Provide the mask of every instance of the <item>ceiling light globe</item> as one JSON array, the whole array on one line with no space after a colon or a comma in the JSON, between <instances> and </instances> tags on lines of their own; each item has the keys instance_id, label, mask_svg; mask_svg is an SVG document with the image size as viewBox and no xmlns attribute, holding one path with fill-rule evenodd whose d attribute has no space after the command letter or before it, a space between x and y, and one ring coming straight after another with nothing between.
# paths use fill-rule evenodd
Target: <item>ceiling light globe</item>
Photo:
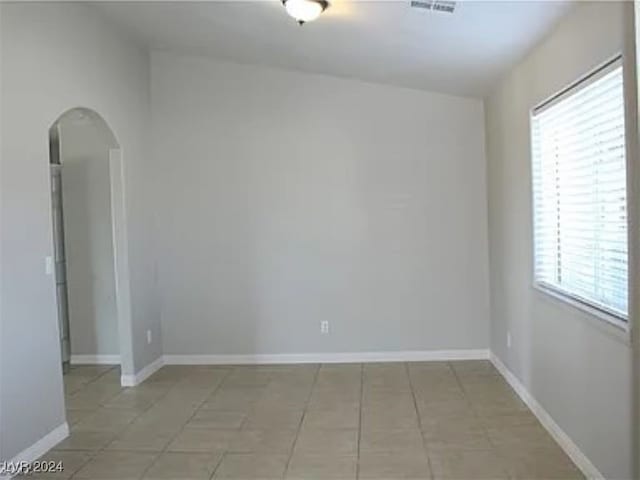
<instances>
[{"instance_id":1,"label":"ceiling light globe","mask_svg":"<svg viewBox=\"0 0 640 480\"><path fill-rule=\"evenodd\" d=\"M287 0L283 3L288 14L302 24L317 19L327 6L327 2L316 0Z\"/></svg>"}]
</instances>

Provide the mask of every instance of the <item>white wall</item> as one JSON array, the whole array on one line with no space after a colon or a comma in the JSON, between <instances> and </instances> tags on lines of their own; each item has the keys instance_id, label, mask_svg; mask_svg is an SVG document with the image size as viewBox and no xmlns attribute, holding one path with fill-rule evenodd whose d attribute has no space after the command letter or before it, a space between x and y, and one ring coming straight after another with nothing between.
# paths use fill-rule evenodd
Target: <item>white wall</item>
<instances>
[{"instance_id":1,"label":"white wall","mask_svg":"<svg viewBox=\"0 0 640 480\"><path fill-rule=\"evenodd\" d=\"M529 110L623 49L623 19L632 16L631 5L611 2L585 3L576 7L548 38L509 74L485 103L488 155L489 216L492 309L491 349L522 382L562 428L607 478L630 478L632 458L631 351L625 334L595 318L532 288L532 239ZM512 335L512 348L507 348L507 335Z\"/></svg>"},{"instance_id":2,"label":"white wall","mask_svg":"<svg viewBox=\"0 0 640 480\"><path fill-rule=\"evenodd\" d=\"M94 122L89 118L78 121L71 115L62 118L59 124L62 173L62 191L64 227L71 349L72 355L119 355L118 321L116 299L112 221L111 208L109 149L118 147L112 143L109 132L103 131L104 126Z\"/></svg>"},{"instance_id":3,"label":"white wall","mask_svg":"<svg viewBox=\"0 0 640 480\"><path fill-rule=\"evenodd\" d=\"M483 111L481 101L363 83L355 81L154 53L152 57L152 108L159 210L163 219L158 225L164 354L262 354L459 349L482 349L488 346L488 275ZM331 335L320 336L319 323L329 320Z\"/></svg>"},{"instance_id":4,"label":"white wall","mask_svg":"<svg viewBox=\"0 0 640 480\"><path fill-rule=\"evenodd\" d=\"M0 385L2 384L0 439L0 459L9 459L65 422L54 283L53 276L45 276L44 257L52 254L51 209L49 188L48 129L64 111L79 106L88 107L100 113L112 128L123 150L128 224L132 311L133 324L124 335L130 340L128 351L122 352L134 370L139 370L161 354L160 332L153 264L153 233L148 186L149 159L145 151L149 121L149 54L131 42L128 37L103 21L91 6L77 4L3 3L0 28L2 73L1 90L2 143L0 228L2 232L1 304L2 330ZM151 329L156 342L147 346L145 331Z\"/></svg>"}]
</instances>

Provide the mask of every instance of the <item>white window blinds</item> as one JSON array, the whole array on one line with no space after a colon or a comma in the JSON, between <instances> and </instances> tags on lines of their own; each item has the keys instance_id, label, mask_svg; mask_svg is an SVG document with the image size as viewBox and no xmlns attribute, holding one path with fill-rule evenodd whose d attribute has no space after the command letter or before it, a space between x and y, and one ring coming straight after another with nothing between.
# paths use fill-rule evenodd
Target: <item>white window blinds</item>
<instances>
[{"instance_id":1,"label":"white window blinds","mask_svg":"<svg viewBox=\"0 0 640 480\"><path fill-rule=\"evenodd\" d=\"M532 157L534 221L534 270L536 283L626 321L628 309L628 275L625 139L623 80L621 61L617 59L535 110L532 115Z\"/></svg>"}]
</instances>

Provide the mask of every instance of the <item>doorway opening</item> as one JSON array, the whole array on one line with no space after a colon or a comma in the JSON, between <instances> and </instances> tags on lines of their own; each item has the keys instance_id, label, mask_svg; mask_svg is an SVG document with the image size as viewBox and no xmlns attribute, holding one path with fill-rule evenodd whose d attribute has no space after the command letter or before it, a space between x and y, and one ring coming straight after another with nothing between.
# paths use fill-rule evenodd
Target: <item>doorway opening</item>
<instances>
[{"instance_id":1,"label":"doorway opening","mask_svg":"<svg viewBox=\"0 0 640 480\"><path fill-rule=\"evenodd\" d=\"M74 108L61 115L50 128L49 136L54 256L56 290L61 354L64 373L68 373L77 365L121 365L127 357L125 343L129 333L124 331L129 311L123 284L128 288L128 275L126 265L126 247L122 248L124 237L124 205L121 176L122 172L120 146L112 130L99 114L87 108Z\"/></svg>"}]
</instances>

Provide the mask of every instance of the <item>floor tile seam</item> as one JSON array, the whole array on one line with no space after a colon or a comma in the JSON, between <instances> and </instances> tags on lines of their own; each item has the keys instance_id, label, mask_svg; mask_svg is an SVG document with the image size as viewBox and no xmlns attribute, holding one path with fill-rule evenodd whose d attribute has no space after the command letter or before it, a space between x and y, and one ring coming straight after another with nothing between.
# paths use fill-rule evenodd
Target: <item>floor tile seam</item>
<instances>
[{"instance_id":1,"label":"floor tile seam","mask_svg":"<svg viewBox=\"0 0 640 480\"><path fill-rule=\"evenodd\" d=\"M409 385L410 387L418 421L418 425L417 425L420 435L425 456L426 456L427 464L431 478L434 478L434 475L428 448L427 443L422 430L422 420L420 412L418 407L417 400L412 380L409 371L409 365L405 362L405 366L407 374L409 378Z\"/></svg>"},{"instance_id":2,"label":"floor tile seam","mask_svg":"<svg viewBox=\"0 0 640 480\"><path fill-rule=\"evenodd\" d=\"M451 368L458 384L462 391L466 402L469 406L473 413L473 417L479 420L482 420L476 409L472 400L472 399L460 378L458 374L452 365ZM483 431L488 439L488 435L486 429L483 422L479 422L482 426Z\"/></svg>"},{"instance_id":3,"label":"floor tile seam","mask_svg":"<svg viewBox=\"0 0 640 480\"><path fill-rule=\"evenodd\" d=\"M452 362L448 362L461 389L462 389L465 399L471 408L474 416L479 422L484 436L488 443L491 448L491 450L501 461L505 461L504 456L499 453L498 447L492 439L488 432L488 428L474 407L473 402L463 383L460 378L460 377L451 363ZM505 466L504 471L511 477L510 473Z\"/></svg>"},{"instance_id":4,"label":"floor tile seam","mask_svg":"<svg viewBox=\"0 0 640 480\"><path fill-rule=\"evenodd\" d=\"M140 477L141 479L149 471L164 454L168 453L168 448L178 435L184 431L185 426L191 421L201 407L206 401L206 397L197 406L189 417L182 425L182 427L175 432L166 443L164 447L158 452L153 460L147 467ZM232 370L230 369L225 375L222 380L218 383L209 396L215 394ZM162 399L169 395L170 392L177 388L180 382L176 382L167 392L167 393L151 406L145 412ZM222 455L221 458L213 472L209 478L211 479L222 460ZM183 453L189 453L188 451Z\"/></svg>"},{"instance_id":5,"label":"floor tile seam","mask_svg":"<svg viewBox=\"0 0 640 480\"><path fill-rule=\"evenodd\" d=\"M72 480L80 470L86 466L93 458L93 454L92 456L89 452L87 459L70 475L72 476L69 476L69 480ZM82 453L86 453L88 452L84 452Z\"/></svg>"},{"instance_id":6,"label":"floor tile seam","mask_svg":"<svg viewBox=\"0 0 640 480\"><path fill-rule=\"evenodd\" d=\"M158 398L144 409L136 413L136 415L125 428L125 430L141 416L153 407L159 401L169 394L169 393L174 387L172 386L167 392ZM96 408L91 410L93 415L98 409L117 410L133 410L128 408L109 408L104 402L100 402ZM131 388L136 388L134 387L126 387L121 389L118 393L106 400L107 402ZM105 449L109 445L119 437L118 433L115 438L107 443L101 450ZM98 378L106 374L117 367L113 367L102 374ZM67 399L65 395L65 410L67 410ZM83 386L82 391L88 385L93 382L89 382ZM78 424L83 420L79 420ZM71 395L72 397L75 393Z\"/></svg>"},{"instance_id":7,"label":"floor tile seam","mask_svg":"<svg viewBox=\"0 0 640 480\"><path fill-rule=\"evenodd\" d=\"M132 450L108 450L108 447L120 438L121 434L123 434L131 424L132 424L145 413L149 410L158 402L167 395L176 386L174 385L161 397L160 397L146 409L141 412L135 417L132 420L122 431L118 433L102 447L90 452L90 457L85 464L74 473L70 478L71 479L76 478L76 474L98 455L102 453L106 453L110 451L121 452L134 451ZM142 478L146 472L164 452L174 437L173 436L162 451L146 452L144 453L152 453L156 455L156 457L147 468L140 478ZM96 433L105 431L95 430ZM106 408L101 403L100 407ZM127 387L131 389L136 387ZM99 406L96 410L100 408Z\"/></svg>"},{"instance_id":8,"label":"floor tile seam","mask_svg":"<svg viewBox=\"0 0 640 480\"><path fill-rule=\"evenodd\" d=\"M300 420L298 426L285 467L283 474L283 478L285 478L289 468L302 427L307 411L309 405L313 394L313 390L317 382L317 381L321 367L321 364L317 364L314 374L314 379L303 409L303 412Z\"/></svg>"},{"instance_id":9,"label":"floor tile seam","mask_svg":"<svg viewBox=\"0 0 640 480\"><path fill-rule=\"evenodd\" d=\"M167 450L171 444L179 434L183 432L186 426L194 417L197 413L200 408L206 403L207 399L219 391L224 382L236 369L235 367L229 369L223 377L221 381L218 383L209 396L202 400L194 410L192 415L183 423L182 428L177 431L170 441L166 444L162 454L167 453ZM208 479L212 479L222 462L227 453L227 449L225 448L221 455L219 460Z\"/></svg>"},{"instance_id":10,"label":"floor tile seam","mask_svg":"<svg viewBox=\"0 0 640 480\"><path fill-rule=\"evenodd\" d=\"M83 385L83 388L88 385L94 383L104 376L108 373L120 367L117 366L119 365L113 365L113 366L102 373L91 379L90 381Z\"/></svg>"},{"instance_id":11,"label":"floor tile seam","mask_svg":"<svg viewBox=\"0 0 640 480\"><path fill-rule=\"evenodd\" d=\"M102 447L96 451L96 454L108 450L108 447L121 438L121 437L131 425L145 413L151 409L155 403L149 405L146 409L136 414L128 424L120 431L116 433L113 438L109 441ZM106 406L102 408L107 408ZM160 398L157 400L160 401Z\"/></svg>"},{"instance_id":12,"label":"floor tile seam","mask_svg":"<svg viewBox=\"0 0 640 480\"><path fill-rule=\"evenodd\" d=\"M363 409L364 387L364 364L360 364L360 386L359 409L359 417L358 428L357 445L356 468L356 479L360 479L361 447L362 428L363 422Z\"/></svg>"},{"instance_id":13,"label":"floor tile seam","mask_svg":"<svg viewBox=\"0 0 640 480\"><path fill-rule=\"evenodd\" d=\"M120 367L115 365L110 368L104 372L98 375L82 385L76 392L71 393L70 397L75 395L89 386L96 383L99 379L106 375L110 372ZM119 392L108 399L109 400L123 392L126 389L122 388ZM102 403L99 404L102 406Z\"/></svg>"}]
</instances>

